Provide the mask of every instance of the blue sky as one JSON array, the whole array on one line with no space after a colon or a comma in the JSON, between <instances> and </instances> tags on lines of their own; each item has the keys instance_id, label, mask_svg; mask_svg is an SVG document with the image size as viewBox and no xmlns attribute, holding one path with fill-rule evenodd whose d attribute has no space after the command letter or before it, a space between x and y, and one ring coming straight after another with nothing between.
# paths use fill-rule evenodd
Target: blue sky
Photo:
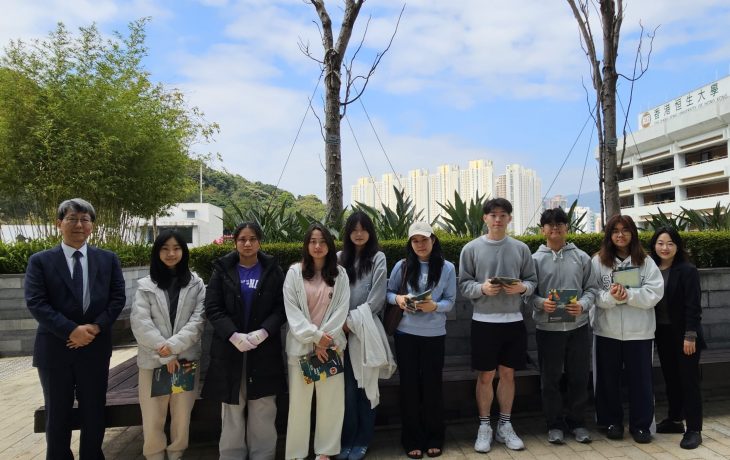
<instances>
[{"instance_id":1,"label":"blue sky","mask_svg":"<svg viewBox=\"0 0 730 460\"><path fill-rule=\"evenodd\" d=\"M468 159L493 159L497 175L513 161L537 170L547 190L574 141L578 143L549 195L578 193L587 151L589 155L582 191L598 190L590 123L581 137L577 136L589 115L582 81L590 87L587 62L581 49L576 23L566 1L518 0L507 2L490 0L408 1L393 46L372 78L362 100L396 172L404 174L412 168L434 169L445 162L465 167ZM61 20L72 30L95 22L103 34L125 30L128 21L149 16L147 68L155 81L183 90L190 104L200 107L208 120L220 123L221 131L213 143L195 145L196 151L221 155L212 165L260 182L276 184L319 75L318 65L299 52L298 41L308 42L314 54L322 55L314 7L301 0L135 0L42 0L21 2L1 0L0 43L45 36ZM630 73L641 21L648 30L659 26L648 72L636 85L628 125L635 130L639 112L730 74L730 44L726 32L730 19L730 4L725 0L629 0L623 23L619 71ZM324 198L323 143L316 118L309 113L279 185L296 194L315 194ZM347 111L366 161L361 157L345 119L342 126L344 191L347 205L350 187L358 177L368 175L365 162L376 179L391 170L359 103L352 104ZM369 16L371 25L356 67L368 68L375 52L386 46L402 4L391 0L367 0L361 10L350 47L354 49ZM328 1L337 34L342 10L342 1ZM628 82L620 82L623 104L628 103ZM322 113L321 85L312 105Z\"/></svg>"}]
</instances>

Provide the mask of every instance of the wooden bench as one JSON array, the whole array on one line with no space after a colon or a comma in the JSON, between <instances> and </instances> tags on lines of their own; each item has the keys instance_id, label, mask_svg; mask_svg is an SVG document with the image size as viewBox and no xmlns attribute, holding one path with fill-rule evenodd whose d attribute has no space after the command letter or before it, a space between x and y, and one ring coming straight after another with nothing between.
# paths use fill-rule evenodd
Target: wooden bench
<instances>
[{"instance_id":1,"label":"wooden bench","mask_svg":"<svg viewBox=\"0 0 730 460\"><path fill-rule=\"evenodd\" d=\"M110 369L106 411L106 427L117 427L141 425L141 414L138 400L136 356ZM471 369L468 356L448 356L446 360L443 374L445 417L448 421L476 416L476 404L474 398L475 385L477 373ZM730 369L730 349L709 349L702 352L701 364L703 396L707 398L728 394L727 376ZM516 394L514 408L519 412L540 410L540 377L536 364L536 354L532 351L527 369L516 372ZM208 439L219 431L220 423L220 404L198 398L193 409L191 435L199 439ZM399 381L397 372L391 379L380 381L381 401L377 414L377 425L392 425L400 422L400 410L398 401ZM278 398L277 426L282 433L286 425L288 401L286 394ZM43 406L34 413L34 432L45 432L45 411ZM663 384L658 358L654 357L654 371L655 393L663 394ZM78 416L74 408L73 429L79 429Z\"/></svg>"}]
</instances>

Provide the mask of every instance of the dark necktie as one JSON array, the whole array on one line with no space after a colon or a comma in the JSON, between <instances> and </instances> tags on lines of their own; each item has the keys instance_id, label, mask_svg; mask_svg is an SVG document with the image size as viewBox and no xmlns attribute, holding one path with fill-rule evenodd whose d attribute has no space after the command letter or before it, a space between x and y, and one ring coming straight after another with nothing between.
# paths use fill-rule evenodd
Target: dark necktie
<instances>
[{"instance_id":1,"label":"dark necktie","mask_svg":"<svg viewBox=\"0 0 730 460\"><path fill-rule=\"evenodd\" d=\"M76 251L73 255L74 261L72 274L72 278L74 293L79 301L83 310L84 299L83 298L83 270L80 258L84 256L80 251Z\"/></svg>"}]
</instances>

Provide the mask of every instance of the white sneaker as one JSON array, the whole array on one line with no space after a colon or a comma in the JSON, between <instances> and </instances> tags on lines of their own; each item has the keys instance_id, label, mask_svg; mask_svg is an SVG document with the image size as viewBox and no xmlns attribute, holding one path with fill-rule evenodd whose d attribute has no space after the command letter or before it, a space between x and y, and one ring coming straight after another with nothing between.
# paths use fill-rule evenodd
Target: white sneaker
<instances>
[{"instance_id":1,"label":"white sneaker","mask_svg":"<svg viewBox=\"0 0 730 460\"><path fill-rule=\"evenodd\" d=\"M493 432L490 424L480 424L478 432L476 441L474 447L475 451L482 453L488 453L491 449L492 438Z\"/></svg>"},{"instance_id":2,"label":"white sneaker","mask_svg":"<svg viewBox=\"0 0 730 460\"><path fill-rule=\"evenodd\" d=\"M498 423L497 428L495 434L495 439L496 441L506 445L506 447L512 450L524 450L524 444L522 440L518 437L513 428L510 422L504 423Z\"/></svg>"}]
</instances>

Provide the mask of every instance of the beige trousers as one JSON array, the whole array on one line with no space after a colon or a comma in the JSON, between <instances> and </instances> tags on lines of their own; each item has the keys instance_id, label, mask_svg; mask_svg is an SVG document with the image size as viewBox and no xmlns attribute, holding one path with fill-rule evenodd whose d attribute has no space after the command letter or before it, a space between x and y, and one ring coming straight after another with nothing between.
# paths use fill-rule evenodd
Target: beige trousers
<instances>
[{"instance_id":1,"label":"beige trousers","mask_svg":"<svg viewBox=\"0 0 730 460\"><path fill-rule=\"evenodd\" d=\"M222 423L221 436L219 442L219 460L274 460L276 452L277 434L275 423L277 411L275 396L268 396L253 400L247 400L246 383L246 361L244 357L243 371L239 393L239 405L222 403ZM247 415L244 413L248 405Z\"/></svg>"},{"instance_id":2,"label":"beige trousers","mask_svg":"<svg viewBox=\"0 0 730 460\"><path fill-rule=\"evenodd\" d=\"M139 381L138 385L139 399L143 422L143 454L147 460L165 460L165 450L170 460L178 460L188 446L189 435L190 415L199 391L199 371L196 375L195 390L171 395L150 397L153 369L139 369ZM170 428L170 444L168 445L164 429L169 406L171 419Z\"/></svg>"},{"instance_id":3,"label":"beige trousers","mask_svg":"<svg viewBox=\"0 0 730 460\"><path fill-rule=\"evenodd\" d=\"M340 451L340 442L342 426L344 415L344 373L326 379L308 384L304 381L299 364L288 364L289 386L289 410L287 427L285 459L303 459L307 457L309 452L310 427L312 398L315 391L317 395L316 400L316 414L314 444L314 450L316 455L336 456Z\"/></svg>"}]
</instances>

